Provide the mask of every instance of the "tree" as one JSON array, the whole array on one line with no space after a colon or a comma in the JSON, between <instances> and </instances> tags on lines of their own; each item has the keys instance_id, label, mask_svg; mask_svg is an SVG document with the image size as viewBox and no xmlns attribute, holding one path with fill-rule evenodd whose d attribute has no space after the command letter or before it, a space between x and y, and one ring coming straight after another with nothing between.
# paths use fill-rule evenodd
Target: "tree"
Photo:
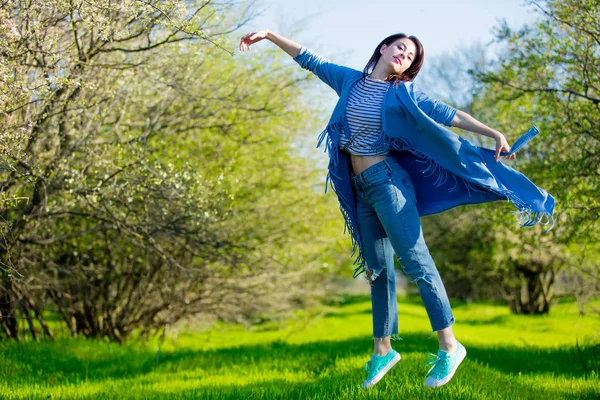
<instances>
[{"instance_id":1,"label":"tree","mask_svg":"<svg viewBox=\"0 0 600 400\"><path fill-rule=\"evenodd\" d=\"M497 40L506 46L497 63L485 71L472 70L479 86L469 108L476 117L508 135L509 141L535 123L543 131L535 143L521 150L513 165L557 198L556 216L557 224L549 234L543 235L540 228L515 230L506 217L507 208L495 203L468 210L462 225L453 223L461 210L433 219L432 240L440 239L434 247L442 267L456 274L457 287L469 294L487 293L493 296L494 291L507 301L513 311L523 313L548 313L557 278L561 273L571 285L571 290L581 299L598 292L600 255L595 244L599 240L598 219L598 175L600 171L598 162L600 115L599 109L600 33L597 21L600 14L600 4L596 1L564 1L529 2L540 11L541 17L535 25L513 31L504 22L497 31ZM443 236L434 232L447 224L451 229L442 228ZM587 282L585 289L576 282Z\"/></svg>"},{"instance_id":2,"label":"tree","mask_svg":"<svg viewBox=\"0 0 600 400\"><path fill-rule=\"evenodd\" d=\"M508 46L500 70L478 76L486 86L484 105L499 104L493 110L494 118L503 122L504 126L515 126L521 130L535 121L543 133L543 143L525 153L522 169L557 198L558 226L553 233L554 246L561 246L570 261L569 270L596 282L596 294L600 277L600 254L594 249L600 238L600 231L597 224L600 208L599 196L600 158L600 27L598 23L600 15L600 4L596 1L552 1L529 1L542 15L536 26L513 31L504 25L498 30L497 38ZM588 247L586 263L581 263L581 249Z\"/></svg>"},{"instance_id":3,"label":"tree","mask_svg":"<svg viewBox=\"0 0 600 400\"><path fill-rule=\"evenodd\" d=\"M487 70L489 62L487 54L487 48L482 44L478 42L470 46L464 46L458 51L448 51L436 56L424 63L423 67L416 81L425 91L466 112L470 112L477 95L482 91L483 84L473 77L473 73ZM472 137L477 140L479 135Z\"/></svg>"},{"instance_id":4,"label":"tree","mask_svg":"<svg viewBox=\"0 0 600 400\"><path fill-rule=\"evenodd\" d=\"M133 0L119 2L59 0L44 2L5 1L2 6L0 95L2 99L0 194L2 283L0 287L0 312L4 336L19 340L17 317L26 318L32 337L37 338L37 325L50 337L43 311L48 308L58 313L73 334L121 341L136 331L146 334L171 326L187 315L205 313L224 320L256 320L267 312L282 311L303 304L329 286L318 282L328 271L321 269L324 260L336 260L340 251L336 241L329 240L331 229L340 228L320 193L312 189L318 182L313 166L295 154L289 144L308 121L309 107L296 92L303 81L281 55L271 52L243 63L226 50L235 46L227 36L250 18L252 2L170 1L152 2Z\"/></svg>"}]
</instances>

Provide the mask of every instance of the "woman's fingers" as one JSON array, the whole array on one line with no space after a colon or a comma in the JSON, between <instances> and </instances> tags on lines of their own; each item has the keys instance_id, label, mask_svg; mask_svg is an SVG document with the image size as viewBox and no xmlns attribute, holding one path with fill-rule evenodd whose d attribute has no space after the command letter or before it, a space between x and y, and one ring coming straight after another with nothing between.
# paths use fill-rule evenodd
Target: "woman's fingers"
<instances>
[{"instance_id":1,"label":"woman's fingers","mask_svg":"<svg viewBox=\"0 0 600 400\"><path fill-rule=\"evenodd\" d=\"M244 52L244 44L245 46L248 51L250 48L250 44L256 43L257 42L265 38L266 34L264 30L261 31L251 32L247 34L243 37L242 38L240 42L240 50Z\"/></svg>"},{"instance_id":2,"label":"woman's fingers","mask_svg":"<svg viewBox=\"0 0 600 400\"><path fill-rule=\"evenodd\" d=\"M248 50L250 49L249 44L246 39L242 39L240 43L240 49L241 51ZM245 45L245 50L244 48Z\"/></svg>"},{"instance_id":3,"label":"woman's fingers","mask_svg":"<svg viewBox=\"0 0 600 400\"><path fill-rule=\"evenodd\" d=\"M251 32L242 37L240 41L240 51L244 51L244 45L246 45L246 48L249 49L248 39L251 34L253 34L253 32Z\"/></svg>"},{"instance_id":4,"label":"woman's fingers","mask_svg":"<svg viewBox=\"0 0 600 400\"><path fill-rule=\"evenodd\" d=\"M240 43L240 50L242 51L249 50L250 48L249 44L247 40L242 39Z\"/></svg>"},{"instance_id":5,"label":"woman's fingers","mask_svg":"<svg viewBox=\"0 0 600 400\"><path fill-rule=\"evenodd\" d=\"M267 29L251 32L242 37L240 43L240 51L244 51L244 46L246 50L250 50L250 45L259 41L265 39L270 31Z\"/></svg>"},{"instance_id":6,"label":"woman's fingers","mask_svg":"<svg viewBox=\"0 0 600 400\"><path fill-rule=\"evenodd\" d=\"M496 151L495 156L496 163L499 159L502 152L510 152L510 146L506 143L497 143ZM510 158L514 158L514 153L513 155L504 156L502 157Z\"/></svg>"},{"instance_id":7,"label":"woman's fingers","mask_svg":"<svg viewBox=\"0 0 600 400\"><path fill-rule=\"evenodd\" d=\"M504 156L505 158L510 159L516 159L516 154L512 154L510 155Z\"/></svg>"}]
</instances>

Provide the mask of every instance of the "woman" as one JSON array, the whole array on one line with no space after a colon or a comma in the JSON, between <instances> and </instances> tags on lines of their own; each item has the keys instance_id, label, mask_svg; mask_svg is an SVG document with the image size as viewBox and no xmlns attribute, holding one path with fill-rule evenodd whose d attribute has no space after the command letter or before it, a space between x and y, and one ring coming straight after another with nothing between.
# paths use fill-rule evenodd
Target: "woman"
<instances>
[{"instance_id":1,"label":"woman","mask_svg":"<svg viewBox=\"0 0 600 400\"><path fill-rule=\"evenodd\" d=\"M379 44L362 72L332 63L306 48L269 30L261 30L245 35L240 42L240 51L249 50L250 45L264 39L270 40L337 92L340 98L327 127L320 136L319 144L325 140L330 158L328 180L338 196L340 207L358 253L354 277L365 271L371 287L373 322L374 353L366 366L368 374L361 387L368 388L376 384L402 358L391 346L391 338L397 339L398 321L393 254L397 256L405 273L417 284L434 332L438 335L439 347L426 377L425 387L440 387L448 382L466 355L465 347L453 336L452 325L455 321L444 286L424 241L419 217L448 209L458 205L508 199L519 208L527 220L525 226L553 216L554 199L513 169L498 162L500 156L515 159L503 134L483 124L467 114L429 97L415 89L412 83L423 63L424 56L423 47L417 38L400 33L388 37ZM441 127L439 123L463 129L496 139L496 151L476 147L452 132Z\"/></svg>"}]
</instances>

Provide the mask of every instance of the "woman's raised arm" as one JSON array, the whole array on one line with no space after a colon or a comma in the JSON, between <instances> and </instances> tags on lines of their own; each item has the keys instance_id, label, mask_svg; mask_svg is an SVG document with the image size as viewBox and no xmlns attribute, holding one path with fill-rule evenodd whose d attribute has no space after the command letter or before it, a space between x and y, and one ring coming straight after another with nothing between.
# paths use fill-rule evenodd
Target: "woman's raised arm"
<instances>
[{"instance_id":1,"label":"woman's raised arm","mask_svg":"<svg viewBox=\"0 0 600 400\"><path fill-rule=\"evenodd\" d=\"M496 140L496 148L495 161L498 161L501 152L509 152L510 148L504 135L498 131L493 129L482 123L467 113L458 110L451 122L451 126L466 130L475 133L490 137ZM505 156L510 159L516 158L516 154Z\"/></svg>"},{"instance_id":2,"label":"woman's raised arm","mask_svg":"<svg viewBox=\"0 0 600 400\"><path fill-rule=\"evenodd\" d=\"M496 147L495 162L499 159L501 152L509 152L510 148L503 134L491 128L477 120L469 114L455 108L439 100L429 97L417 87L413 86L415 100L419 108L435 121L444 125L453 127L457 127L464 130L490 137L496 140ZM516 158L515 154L506 157L510 159Z\"/></svg>"},{"instance_id":3,"label":"woman's raised arm","mask_svg":"<svg viewBox=\"0 0 600 400\"><path fill-rule=\"evenodd\" d=\"M244 45L246 50L250 50L250 45L264 39L268 39L282 49L294 59L299 54L302 47L301 45L291 40L277 34L267 29L254 32L249 33L242 38L240 42L240 51L244 51Z\"/></svg>"},{"instance_id":4,"label":"woman's raised arm","mask_svg":"<svg viewBox=\"0 0 600 400\"><path fill-rule=\"evenodd\" d=\"M309 49L295 42L274 33L267 29L246 34L240 41L240 51L248 50L250 45L264 39L270 40L292 57L302 68L312 72L322 81L335 90L338 95L341 95L344 83L348 77L356 73L360 76L362 73L347 67L336 64L321 56Z\"/></svg>"}]
</instances>

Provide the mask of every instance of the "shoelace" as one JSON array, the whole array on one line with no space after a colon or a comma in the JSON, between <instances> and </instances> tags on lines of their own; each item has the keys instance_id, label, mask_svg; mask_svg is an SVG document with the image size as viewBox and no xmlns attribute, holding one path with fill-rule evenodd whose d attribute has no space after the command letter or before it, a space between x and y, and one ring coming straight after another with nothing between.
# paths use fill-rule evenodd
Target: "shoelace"
<instances>
[{"instance_id":1,"label":"shoelace","mask_svg":"<svg viewBox=\"0 0 600 400\"><path fill-rule=\"evenodd\" d=\"M449 356L444 357L440 358L435 354L430 353L427 355L429 362L425 364L425 367L432 365L432 366L428 371L425 376L426 377L428 376L431 371L435 369L435 370L432 375L439 376L440 372L440 369L445 371L445 366L447 365L449 358Z\"/></svg>"},{"instance_id":2,"label":"shoelace","mask_svg":"<svg viewBox=\"0 0 600 400\"><path fill-rule=\"evenodd\" d=\"M371 375L372 370L375 365L373 356L371 356L371 359L367 362L366 362L364 366L364 370L367 371L368 377Z\"/></svg>"}]
</instances>

